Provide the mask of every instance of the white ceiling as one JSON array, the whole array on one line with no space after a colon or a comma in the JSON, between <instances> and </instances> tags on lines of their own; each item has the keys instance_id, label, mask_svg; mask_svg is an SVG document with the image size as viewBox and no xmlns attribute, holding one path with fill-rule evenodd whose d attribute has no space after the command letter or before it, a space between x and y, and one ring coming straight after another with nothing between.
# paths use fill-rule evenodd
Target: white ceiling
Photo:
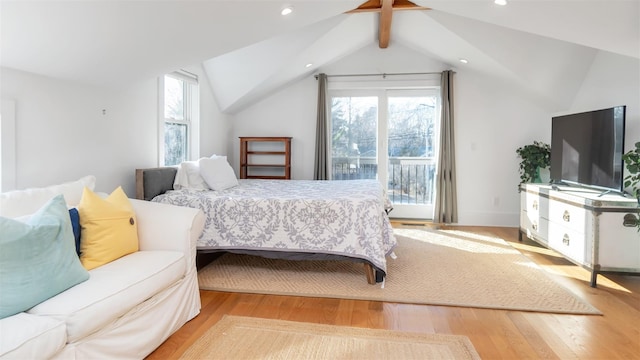
<instances>
[{"instance_id":1,"label":"white ceiling","mask_svg":"<svg viewBox=\"0 0 640 360\"><path fill-rule=\"evenodd\" d=\"M234 112L291 82L310 75L323 67L377 42L377 13L343 14L360 5L364 0L285 0L115 1L9 1L1 0L1 47L0 60L2 66L58 78L103 86L111 86L151 78L187 65L202 63L210 80L216 99L222 111ZM393 16L390 51L395 43L451 66L460 66L458 59L462 57L469 59L467 67L522 84L528 91L546 101L566 101L578 88L598 50L640 59L640 0L509 0L508 6L497 6L490 0L414 0L416 4L432 8L428 11L397 11ZM294 6L294 13L286 17L279 15L286 3ZM305 68L305 63L313 63L313 67Z\"/></svg>"}]
</instances>

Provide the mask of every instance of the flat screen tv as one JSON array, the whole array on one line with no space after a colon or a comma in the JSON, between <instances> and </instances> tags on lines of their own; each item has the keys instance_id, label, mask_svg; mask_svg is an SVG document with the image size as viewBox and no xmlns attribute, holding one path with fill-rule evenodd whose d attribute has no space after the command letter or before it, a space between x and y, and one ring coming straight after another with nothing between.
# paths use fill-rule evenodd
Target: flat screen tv
<instances>
[{"instance_id":1,"label":"flat screen tv","mask_svg":"<svg viewBox=\"0 0 640 360\"><path fill-rule=\"evenodd\" d=\"M625 129L625 106L617 106L611 108L552 117L552 133L550 174L552 182L560 184L564 183L581 185L619 192L623 193L623 160Z\"/></svg>"}]
</instances>

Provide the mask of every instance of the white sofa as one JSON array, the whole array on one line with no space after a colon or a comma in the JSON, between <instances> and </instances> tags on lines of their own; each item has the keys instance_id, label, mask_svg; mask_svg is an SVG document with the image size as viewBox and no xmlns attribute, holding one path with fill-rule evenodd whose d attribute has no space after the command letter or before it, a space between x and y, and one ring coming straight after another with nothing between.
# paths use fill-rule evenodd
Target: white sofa
<instances>
[{"instance_id":1,"label":"white sofa","mask_svg":"<svg viewBox=\"0 0 640 360\"><path fill-rule=\"evenodd\" d=\"M180 327L200 312L200 302L195 261L197 240L204 226L204 214L199 210L130 199L136 213L138 228L139 250L109 263L89 271L89 279L35 306L27 311L0 320L0 359L141 359L148 355ZM96 178L89 176L74 182L38 189L31 189L0 194L0 216L17 217L33 213L55 194L63 193L70 207L79 202L84 185L92 189Z\"/></svg>"}]
</instances>

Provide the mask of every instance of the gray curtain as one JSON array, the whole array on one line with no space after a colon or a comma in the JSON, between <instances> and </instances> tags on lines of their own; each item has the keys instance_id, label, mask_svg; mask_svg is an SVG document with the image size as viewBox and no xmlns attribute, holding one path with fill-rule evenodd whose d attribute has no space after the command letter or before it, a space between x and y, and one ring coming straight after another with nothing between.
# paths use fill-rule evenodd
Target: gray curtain
<instances>
[{"instance_id":1,"label":"gray curtain","mask_svg":"<svg viewBox=\"0 0 640 360\"><path fill-rule=\"evenodd\" d=\"M436 202L434 208L434 221L440 223L457 223L458 219L457 208L456 180L455 167L454 119L453 78L454 72L449 70L442 72L441 83L441 95L442 101L441 116L440 139L440 148L437 167L438 169L438 175L436 181Z\"/></svg>"},{"instance_id":2,"label":"gray curtain","mask_svg":"<svg viewBox=\"0 0 640 360\"><path fill-rule=\"evenodd\" d=\"M327 122L328 116L327 95L327 74L322 73L317 76L318 84L317 122L316 129L316 144L315 151L314 174L314 180L328 180L329 176L327 168Z\"/></svg>"}]
</instances>

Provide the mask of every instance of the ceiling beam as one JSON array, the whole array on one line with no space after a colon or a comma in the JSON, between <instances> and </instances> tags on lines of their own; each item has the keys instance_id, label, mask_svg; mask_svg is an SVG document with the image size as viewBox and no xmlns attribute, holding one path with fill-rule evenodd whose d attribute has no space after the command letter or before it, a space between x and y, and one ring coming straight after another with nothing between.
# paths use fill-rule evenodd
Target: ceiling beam
<instances>
[{"instance_id":1,"label":"ceiling beam","mask_svg":"<svg viewBox=\"0 0 640 360\"><path fill-rule=\"evenodd\" d=\"M381 0L381 6L379 26L379 47L383 49L388 47L390 39L390 35L393 9L392 7L393 3L393 0Z\"/></svg>"},{"instance_id":2,"label":"ceiling beam","mask_svg":"<svg viewBox=\"0 0 640 360\"><path fill-rule=\"evenodd\" d=\"M407 0L368 0L357 8L346 12L346 14L368 12L376 12L380 13L379 24L379 48L387 48L389 44L392 18L393 11L402 10L431 10L430 8L417 5Z\"/></svg>"},{"instance_id":3,"label":"ceiling beam","mask_svg":"<svg viewBox=\"0 0 640 360\"><path fill-rule=\"evenodd\" d=\"M381 12L381 0L369 0L352 10L344 12L348 14L352 13L373 12ZM407 0L394 0L392 7L394 11L405 10L431 10L431 8L418 5Z\"/></svg>"}]
</instances>

